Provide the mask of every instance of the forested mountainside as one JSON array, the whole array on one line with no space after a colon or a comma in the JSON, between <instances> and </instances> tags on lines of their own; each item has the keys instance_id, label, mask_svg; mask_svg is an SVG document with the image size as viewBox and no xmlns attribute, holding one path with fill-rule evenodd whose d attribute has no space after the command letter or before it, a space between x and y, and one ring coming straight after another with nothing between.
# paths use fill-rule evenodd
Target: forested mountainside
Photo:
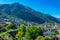
<instances>
[{"instance_id":1,"label":"forested mountainside","mask_svg":"<svg viewBox=\"0 0 60 40\"><path fill-rule=\"evenodd\" d=\"M22 5L18 3L13 3L11 4L1 4L0 7L0 17L4 17L5 19L5 17L10 18L12 16L16 17L20 19L20 18L27 21L31 22L40 23L38 24L49 23L59 23L59 21L54 17L48 14L44 14L40 12L36 11L29 7Z\"/></svg>"}]
</instances>

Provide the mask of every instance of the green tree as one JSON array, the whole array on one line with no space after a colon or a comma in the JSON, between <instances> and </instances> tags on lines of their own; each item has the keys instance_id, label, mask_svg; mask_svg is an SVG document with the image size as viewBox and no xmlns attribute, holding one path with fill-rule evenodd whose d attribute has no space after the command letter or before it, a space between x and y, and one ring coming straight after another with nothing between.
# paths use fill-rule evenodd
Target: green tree
<instances>
[{"instance_id":1,"label":"green tree","mask_svg":"<svg viewBox=\"0 0 60 40\"><path fill-rule=\"evenodd\" d=\"M9 22L9 23L5 25L6 30L7 29L10 29L15 26L14 25L12 22Z\"/></svg>"},{"instance_id":2,"label":"green tree","mask_svg":"<svg viewBox=\"0 0 60 40\"><path fill-rule=\"evenodd\" d=\"M48 36L42 37L44 36L39 36L35 39L38 40L50 40L52 39Z\"/></svg>"},{"instance_id":3,"label":"green tree","mask_svg":"<svg viewBox=\"0 0 60 40\"><path fill-rule=\"evenodd\" d=\"M20 24L22 25L17 26L18 32L16 35L17 40L23 40L23 38L25 34L26 30L26 26L24 24Z\"/></svg>"},{"instance_id":4,"label":"green tree","mask_svg":"<svg viewBox=\"0 0 60 40\"><path fill-rule=\"evenodd\" d=\"M22 39L24 32L20 31L18 31L18 33L16 35L17 40L22 40Z\"/></svg>"},{"instance_id":5,"label":"green tree","mask_svg":"<svg viewBox=\"0 0 60 40\"><path fill-rule=\"evenodd\" d=\"M34 40L37 36L41 35L42 36L43 35L43 31L41 27L38 25L35 25L27 27L26 31L26 35L24 35L29 37L29 38Z\"/></svg>"},{"instance_id":6,"label":"green tree","mask_svg":"<svg viewBox=\"0 0 60 40\"><path fill-rule=\"evenodd\" d=\"M11 38L10 36L9 40L13 40L12 36Z\"/></svg>"},{"instance_id":7,"label":"green tree","mask_svg":"<svg viewBox=\"0 0 60 40\"><path fill-rule=\"evenodd\" d=\"M45 37L42 36L38 36L36 39L36 40L40 40Z\"/></svg>"},{"instance_id":8,"label":"green tree","mask_svg":"<svg viewBox=\"0 0 60 40\"><path fill-rule=\"evenodd\" d=\"M24 32L24 36L26 31L26 26L23 24L19 24L21 25L17 26L18 31L20 31Z\"/></svg>"},{"instance_id":9,"label":"green tree","mask_svg":"<svg viewBox=\"0 0 60 40\"><path fill-rule=\"evenodd\" d=\"M60 33L55 29L53 29L52 32L53 35L56 35Z\"/></svg>"},{"instance_id":10,"label":"green tree","mask_svg":"<svg viewBox=\"0 0 60 40\"><path fill-rule=\"evenodd\" d=\"M51 39L48 35L47 37L46 35L45 40L51 40Z\"/></svg>"}]
</instances>

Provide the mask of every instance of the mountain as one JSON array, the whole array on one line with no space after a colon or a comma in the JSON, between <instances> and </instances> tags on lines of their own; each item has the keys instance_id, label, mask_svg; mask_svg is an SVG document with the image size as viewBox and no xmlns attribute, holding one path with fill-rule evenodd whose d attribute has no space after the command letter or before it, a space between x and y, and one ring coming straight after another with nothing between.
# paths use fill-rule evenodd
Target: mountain
<instances>
[{"instance_id":1,"label":"mountain","mask_svg":"<svg viewBox=\"0 0 60 40\"><path fill-rule=\"evenodd\" d=\"M41 24L46 23L56 23L54 22L59 23L59 21L54 17L48 14L44 14L40 12L36 11L29 7L22 5L18 3L13 3L11 4L2 4L0 7L0 17L7 17L11 16L9 17L13 16L16 17L20 19L22 19L26 21L33 22Z\"/></svg>"},{"instance_id":2,"label":"mountain","mask_svg":"<svg viewBox=\"0 0 60 40\"><path fill-rule=\"evenodd\" d=\"M60 18L58 18L57 19L60 23Z\"/></svg>"}]
</instances>

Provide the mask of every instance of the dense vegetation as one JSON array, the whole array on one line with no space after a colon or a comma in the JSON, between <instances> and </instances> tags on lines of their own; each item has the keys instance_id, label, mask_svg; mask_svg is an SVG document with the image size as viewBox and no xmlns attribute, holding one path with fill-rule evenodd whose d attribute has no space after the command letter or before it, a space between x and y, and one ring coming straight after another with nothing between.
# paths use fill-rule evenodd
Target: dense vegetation
<instances>
[{"instance_id":1,"label":"dense vegetation","mask_svg":"<svg viewBox=\"0 0 60 40\"><path fill-rule=\"evenodd\" d=\"M4 30L5 28L5 31L1 31L0 29L1 33L0 31L0 40L4 40L2 39L7 40L51 40L51 38L43 35L43 28L38 25L25 26L24 24L21 24L15 27L13 23L8 23L10 24L5 25ZM3 30L2 27L1 29ZM13 28L14 27L16 28Z\"/></svg>"}]
</instances>

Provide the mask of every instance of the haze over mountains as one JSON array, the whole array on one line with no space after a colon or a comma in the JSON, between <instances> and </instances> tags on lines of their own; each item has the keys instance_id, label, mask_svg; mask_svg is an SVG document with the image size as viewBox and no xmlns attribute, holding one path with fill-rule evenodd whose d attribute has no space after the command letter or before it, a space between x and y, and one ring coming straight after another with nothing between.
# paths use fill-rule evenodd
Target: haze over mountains
<instances>
[{"instance_id":1,"label":"haze over mountains","mask_svg":"<svg viewBox=\"0 0 60 40\"><path fill-rule=\"evenodd\" d=\"M0 17L8 17L6 18L13 16L18 18L21 19L31 22L40 23L38 24L49 23L60 23L60 21L59 21L54 17L48 14L44 14L36 11L29 7L22 5L18 3L13 3L11 4L1 4L0 7Z\"/></svg>"}]
</instances>

